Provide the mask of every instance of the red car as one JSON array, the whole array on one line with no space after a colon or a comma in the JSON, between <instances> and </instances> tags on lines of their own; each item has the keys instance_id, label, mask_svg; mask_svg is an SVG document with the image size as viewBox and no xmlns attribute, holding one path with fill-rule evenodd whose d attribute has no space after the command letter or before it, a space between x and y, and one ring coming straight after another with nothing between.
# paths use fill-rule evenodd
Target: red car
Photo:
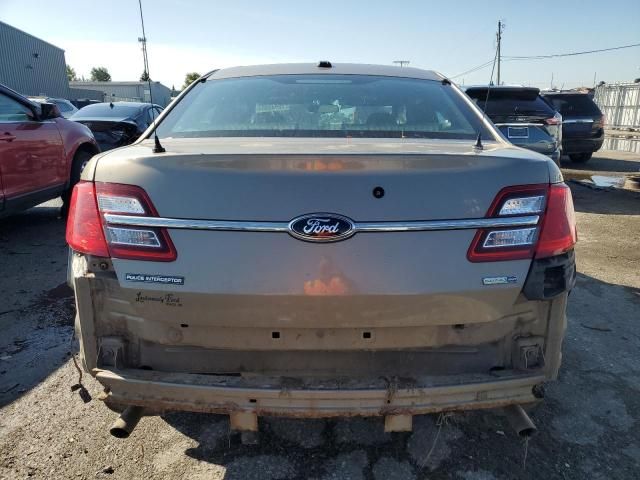
<instances>
[{"instance_id":1,"label":"red car","mask_svg":"<svg viewBox=\"0 0 640 480\"><path fill-rule=\"evenodd\" d=\"M0 85L0 218L57 197L62 196L65 208L70 198L70 192L79 179L81 171L89 160L99 149L91 131L83 125L63 118L55 105L45 103L41 104L35 103L7 87Z\"/></svg>"}]
</instances>

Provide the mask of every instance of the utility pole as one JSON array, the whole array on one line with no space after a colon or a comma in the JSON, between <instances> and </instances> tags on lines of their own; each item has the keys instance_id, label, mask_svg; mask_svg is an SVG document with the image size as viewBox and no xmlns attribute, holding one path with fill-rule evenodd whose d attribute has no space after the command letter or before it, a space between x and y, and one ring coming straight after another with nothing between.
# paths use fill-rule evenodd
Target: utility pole
<instances>
[{"instance_id":1,"label":"utility pole","mask_svg":"<svg viewBox=\"0 0 640 480\"><path fill-rule=\"evenodd\" d=\"M497 43L497 85L500 85L501 79L501 69L500 71L501 65L501 41L502 25L501 21L498 21L498 30L496 35Z\"/></svg>"},{"instance_id":2,"label":"utility pole","mask_svg":"<svg viewBox=\"0 0 640 480\"><path fill-rule=\"evenodd\" d=\"M398 64L401 68L410 63L410 61L408 60L394 60L393 62L394 64Z\"/></svg>"}]
</instances>

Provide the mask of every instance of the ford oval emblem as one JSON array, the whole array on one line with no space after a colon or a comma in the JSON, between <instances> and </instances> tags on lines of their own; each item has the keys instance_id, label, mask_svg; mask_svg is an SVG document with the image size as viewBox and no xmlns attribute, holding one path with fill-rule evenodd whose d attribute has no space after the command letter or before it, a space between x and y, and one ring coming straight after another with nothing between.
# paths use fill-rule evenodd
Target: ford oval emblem
<instances>
[{"instance_id":1,"label":"ford oval emblem","mask_svg":"<svg viewBox=\"0 0 640 480\"><path fill-rule=\"evenodd\" d=\"M289 231L291 235L299 239L312 242L333 242L345 239L353 235L355 230L353 221L346 217L337 214L321 213L303 215L294 219L289 224Z\"/></svg>"}]
</instances>

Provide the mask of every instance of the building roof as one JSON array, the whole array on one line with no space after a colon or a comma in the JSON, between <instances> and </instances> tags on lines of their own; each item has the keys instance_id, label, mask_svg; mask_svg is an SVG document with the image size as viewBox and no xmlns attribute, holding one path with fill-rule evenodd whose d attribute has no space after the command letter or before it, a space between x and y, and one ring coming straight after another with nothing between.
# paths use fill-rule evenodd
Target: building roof
<instances>
[{"instance_id":1,"label":"building roof","mask_svg":"<svg viewBox=\"0 0 640 480\"><path fill-rule=\"evenodd\" d=\"M0 21L0 26L5 27L7 27L16 31L23 35L30 37L38 41L46 44L54 48L63 52L65 51L61 48L33 35L15 27L4 22Z\"/></svg>"},{"instance_id":2,"label":"building roof","mask_svg":"<svg viewBox=\"0 0 640 480\"><path fill-rule=\"evenodd\" d=\"M316 63L291 63L287 64L278 64L232 67L213 71L205 77L215 79L272 75L317 74L350 75L368 75L412 78L430 80L441 80L446 78L437 72L410 67L404 67L385 65L342 63L333 63L329 68L321 67Z\"/></svg>"}]
</instances>

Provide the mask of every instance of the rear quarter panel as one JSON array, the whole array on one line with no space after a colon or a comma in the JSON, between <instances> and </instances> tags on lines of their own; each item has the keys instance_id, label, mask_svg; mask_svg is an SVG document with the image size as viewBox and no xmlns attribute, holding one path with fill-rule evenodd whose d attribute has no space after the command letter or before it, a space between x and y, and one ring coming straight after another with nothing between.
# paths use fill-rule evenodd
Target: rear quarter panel
<instances>
[{"instance_id":1,"label":"rear quarter panel","mask_svg":"<svg viewBox=\"0 0 640 480\"><path fill-rule=\"evenodd\" d=\"M60 117L55 120L62 139L65 153L64 162L64 166L66 173L65 178L69 179L72 165L74 157L79 148L82 146L96 154L100 151L92 133L87 127L79 123Z\"/></svg>"}]
</instances>

